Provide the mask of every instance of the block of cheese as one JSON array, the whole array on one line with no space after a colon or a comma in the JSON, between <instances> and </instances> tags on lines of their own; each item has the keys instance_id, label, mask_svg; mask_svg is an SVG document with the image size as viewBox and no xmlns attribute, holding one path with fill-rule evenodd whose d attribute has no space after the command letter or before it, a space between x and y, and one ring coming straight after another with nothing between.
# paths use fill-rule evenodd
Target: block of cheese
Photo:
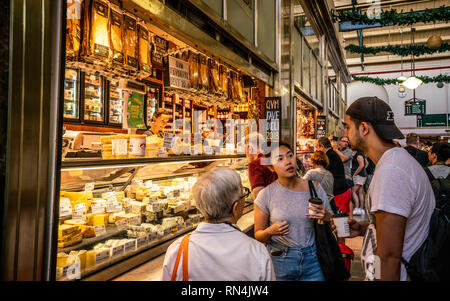
<instances>
[{"instance_id":1,"label":"block of cheese","mask_svg":"<svg viewBox=\"0 0 450 301\"><path fill-rule=\"evenodd\" d=\"M134 202L130 202L131 208L131 213L138 214L142 214L146 209L146 204L145 204L142 202L132 201Z\"/></svg>"},{"instance_id":2,"label":"block of cheese","mask_svg":"<svg viewBox=\"0 0 450 301\"><path fill-rule=\"evenodd\" d=\"M65 236L75 231L78 227L71 225L65 224L63 224L58 227L58 236L61 237Z\"/></svg>"},{"instance_id":3,"label":"block of cheese","mask_svg":"<svg viewBox=\"0 0 450 301\"><path fill-rule=\"evenodd\" d=\"M86 265L86 255L87 251L85 250L80 250L78 251L71 251L69 255L70 256L74 256L74 257L79 259L80 261L80 269L82 273L85 269Z\"/></svg>"},{"instance_id":4,"label":"block of cheese","mask_svg":"<svg viewBox=\"0 0 450 301\"><path fill-rule=\"evenodd\" d=\"M66 220L65 219L64 224L69 225L77 226L86 225L87 223L87 222L82 220L76 219L68 219L70 220Z\"/></svg>"},{"instance_id":5,"label":"block of cheese","mask_svg":"<svg viewBox=\"0 0 450 301\"><path fill-rule=\"evenodd\" d=\"M69 241L73 239L73 237L81 233L81 228L79 227L77 227L77 229L69 234L62 236L58 236L58 243L64 243Z\"/></svg>"},{"instance_id":6,"label":"block of cheese","mask_svg":"<svg viewBox=\"0 0 450 301\"><path fill-rule=\"evenodd\" d=\"M87 215L86 213L86 224L90 226L92 226L93 220L93 215L92 213L88 213Z\"/></svg>"},{"instance_id":7,"label":"block of cheese","mask_svg":"<svg viewBox=\"0 0 450 301\"><path fill-rule=\"evenodd\" d=\"M69 255L63 252L59 252L57 255L57 267L63 267L67 266L67 259Z\"/></svg>"},{"instance_id":8,"label":"block of cheese","mask_svg":"<svg viewBox=\"0 0 450 301\"><path fill-rule=\"evenodd\" d=\"M58 248L62 248L76 244L80 242L81 242L83 237L81 233L80 234L73 236L73 237L70 241L62 242L58 242Z\"/></svg>"},{"instance_id":9,"label":"block of cheese","mask_svg":"<svg viewBox=\"0 0 450 301\"><path fill-rule=\"evenodd\" d=\"M95 231L93 226L81 226L81 232L83 236L83 238L86 238L95 237Z\"/></svg>"},{"instance_id":10,"label":"block of cheese","mask_svg":"<svg viewBox=\"0 0 450 301\"><path fill-rule=\"evenodd\" d=\"M92 218L92 224L93 226L97 226L103 224L105 225L105 228L108 224L108 214L94 214Z\"/></svg>"},{"instance_id":11,"label":"block of cheese","mask_svg":"<svg viewBox=\"0 0 450 301\"><path fill-rule=\"evenodd\" d=\"M116 191L115 193L117 200L117 201L121 202L125 197L125 195L124 191Z\"/></svg>"}]
</instances>

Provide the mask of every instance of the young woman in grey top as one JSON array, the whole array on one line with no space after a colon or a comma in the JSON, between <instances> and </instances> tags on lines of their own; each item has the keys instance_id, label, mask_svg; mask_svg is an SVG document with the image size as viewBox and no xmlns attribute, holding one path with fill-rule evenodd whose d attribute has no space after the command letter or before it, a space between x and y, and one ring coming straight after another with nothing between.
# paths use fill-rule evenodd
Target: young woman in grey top
<instances>
[{"instance_id":1,"label":"young woman in grey top","mask_svg":"<svg viewBox=\"0 0 450 301\"><path fill-rule=\"evenodd\" d=\"M274 182L262 190L255 201L254 211L255 221L255 237L259 242L267 243L278 281L320 281L325 280L316 254L313 219L321 219L329 222L332 216L330 207L327 201L327 196L320 184L314 183L319 198L324 201L324 205L309 205L310 194L307 180L296 177L296 159L289 144L280 142L278 147L272 149L271 158L272 167L278 176L278 180ZM312 209L315 214L308 215L308 209Z\"/></svg>"},{"instance_id":2,"label":"young woman in grey top","mask_svg":"<svg viewBox=\"0 0 450 301\"><path fill-rule=\"evenodd\" d=\"M334 179L332 173L326 169L329 163L328 157L324 152L320 151L315 151L310 158L310 164L315 168L310 170L302 177L306 180L317 181L325 191L327 195L329 201L334 198L333 191L333 187Z\"/></svg>"}]
</instances>

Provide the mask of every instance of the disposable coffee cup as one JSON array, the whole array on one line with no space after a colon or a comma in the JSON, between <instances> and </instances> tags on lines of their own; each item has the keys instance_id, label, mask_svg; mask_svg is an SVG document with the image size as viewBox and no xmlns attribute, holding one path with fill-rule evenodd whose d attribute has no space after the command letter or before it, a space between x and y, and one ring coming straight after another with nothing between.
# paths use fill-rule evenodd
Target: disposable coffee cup
<instances>
[{"instance_id":1,"label":"disposable coffee cup","mask_svg":"<svg viewBox=\"0 0 450 301\"><path fill-rule=\"evenodd\" d=\"M336 226L337 234L337 236L342 238L351 236L350 235L350 229L348 221L348 214L344 213L335 215L334 214L333 221Z\"/></svg>"},{"instance_id":2,"label":"disposable coffee cup","mask_svg":"<svg viewBox=\"0 0 450 301\"><path fill-rule=\"evenodd\" d=\"M321 205L323 204L322 200L315 198L311 198L309 201L310 207L311 205L312 204L317 205ZM309 214L312 215L316 213L314 210L310 209L309 210Z\"/></svg>"}]
</instances>

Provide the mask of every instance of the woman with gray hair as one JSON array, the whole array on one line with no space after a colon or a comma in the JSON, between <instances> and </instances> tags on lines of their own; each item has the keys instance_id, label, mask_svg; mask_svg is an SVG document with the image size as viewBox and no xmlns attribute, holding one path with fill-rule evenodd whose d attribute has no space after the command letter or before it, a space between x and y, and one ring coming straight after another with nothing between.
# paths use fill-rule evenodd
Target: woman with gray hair
<instances>
[{"instance_id":1,"label":"woman with gray hair","mask_svg":"<svg viewBox=\"0 0 450 301\"><path fill-rule=\"evenodd\" d=\"M193 197L199 210L205 217L205 222L200 223L196 229L191 234L178 239L169 246L164 259L162 280L223 281L265 281L276 280L271 260L267 250L264 245L241 232L235 224L242 215L245 199L250 193L249 189L242 186L239 174L230 168L223 167L212 170L202 175L193 188Z\"/></svg>"}]
</instances>

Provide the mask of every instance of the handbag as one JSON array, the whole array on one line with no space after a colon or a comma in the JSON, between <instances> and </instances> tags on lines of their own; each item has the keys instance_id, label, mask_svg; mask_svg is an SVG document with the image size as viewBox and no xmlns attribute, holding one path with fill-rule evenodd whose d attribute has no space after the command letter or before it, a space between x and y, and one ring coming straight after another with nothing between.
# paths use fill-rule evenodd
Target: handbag
<instances>
[{"instance_id":1,"label":"handbag","mask_svg":"<svg viewBox=\"0 0 450 301\"><path fill-rule=\"evenodd\" d=\"M172 274L171 281L175 281L179 264L181 258L181 254L183 254L183 259L182 263L183 271L183 281L189 281L188 272L188 253L190 234L184 237L181 242L180 245L177 255Z\"/></svg>"},{"instance_id":2,"label":"handbag","mask_svg":"<svg viewBox=\"0 0 450 301\"><path fill-rule=\"evenodd\" d=\"M314 220L313 223L315 234L316 251L319 263L326 281L343 281L350 278L350 274L346 267L340 248L328 222L326 222L319 220ZM311 199L318 199L317 193L313 184L312 181L308 181Z\"/></svg>"}]
</instances>

